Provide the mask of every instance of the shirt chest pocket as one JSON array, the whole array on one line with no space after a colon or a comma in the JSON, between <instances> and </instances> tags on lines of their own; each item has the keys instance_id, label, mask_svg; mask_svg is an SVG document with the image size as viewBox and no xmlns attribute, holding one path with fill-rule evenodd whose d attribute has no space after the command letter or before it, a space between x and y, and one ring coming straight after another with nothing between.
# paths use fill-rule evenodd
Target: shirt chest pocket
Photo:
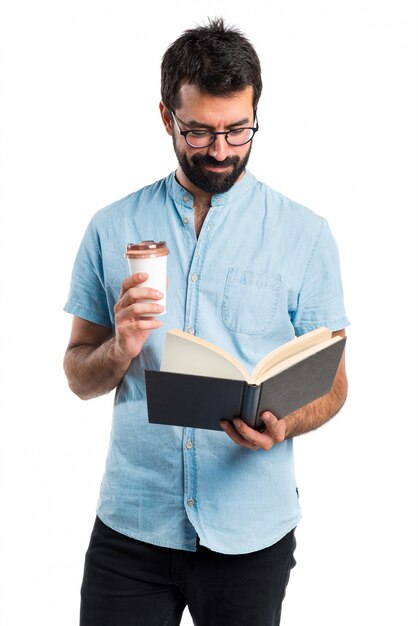
<instances>
[{"instance_id":1,"label":"shirt chest pocket","mask_svg":"<svg viewBox=\"0 0 418 626\"><path fill-rule=\"evenodd\" d=\"M255 335L265 333L275 318L281 289L281 275L273 275L262 272L254 272L237 268L229 268L225 285L222 303L222 320L226 327L234 332Z\"/></svg>"}]
</instances>

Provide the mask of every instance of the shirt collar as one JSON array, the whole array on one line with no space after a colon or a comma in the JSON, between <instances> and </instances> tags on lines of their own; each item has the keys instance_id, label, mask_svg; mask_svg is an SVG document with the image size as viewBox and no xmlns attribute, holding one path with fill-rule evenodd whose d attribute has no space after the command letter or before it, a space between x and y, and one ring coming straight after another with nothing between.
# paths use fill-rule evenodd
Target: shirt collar
<instances>
[{"instance_id":1,"label":"shirt collar","mask_svg":"<svg viewBox=\"0 0 418 626\"><path fill-rule=\"evenodd\" d=\"M257 183L256 179L247 169L244 176L239 182L235 183L229 191L221 194L215 194L212 196L211 205L214 206L225 205L237 200L248 193ZM174 201L190 209L193 209L193 195L179 184L175 176L175 171L166 178L167 189Z\"/></svg>"}]
</instances>

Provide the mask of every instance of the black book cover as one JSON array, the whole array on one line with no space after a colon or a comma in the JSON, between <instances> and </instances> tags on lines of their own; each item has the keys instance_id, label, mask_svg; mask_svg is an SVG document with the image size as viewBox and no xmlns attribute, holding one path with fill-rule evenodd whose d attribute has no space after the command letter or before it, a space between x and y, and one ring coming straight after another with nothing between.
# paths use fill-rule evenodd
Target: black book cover
<instances>
[{"instance_id":1,"label":"black book cover","mask_svg":"<svg viewBox=\"0 0 418 626\"><path fill-rule=\"evenodd\" d=\"M267 409L278 417L283 417L329 392L333 383L343 351L346 339L344 338L257 385L251 385L244 381L149 370L145 370L145 376L149 422L153 423L220 430L219 420L224 419L232 420L233 417L241 417L251 427L261 430L264 425L259 416Z\"/></svg>"}]
</instances>

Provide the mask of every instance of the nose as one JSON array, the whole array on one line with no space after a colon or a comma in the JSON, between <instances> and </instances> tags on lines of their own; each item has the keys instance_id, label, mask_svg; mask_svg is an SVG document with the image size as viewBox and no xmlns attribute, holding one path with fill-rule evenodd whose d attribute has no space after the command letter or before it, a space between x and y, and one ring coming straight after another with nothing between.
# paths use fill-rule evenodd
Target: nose
<instances>
[{"instance_id":1,"label":"nose","mask_svg":"<svg viewBox=\"0 0 418 626\"><path fill-rule=\"evenodd\" d=\"M208 152L210 156L214 157L217 161L222 161L228 156L229 150L229 146L225 139L225 135L216 135L215 140L208 148Z\"/></svg>"}]
</instances>

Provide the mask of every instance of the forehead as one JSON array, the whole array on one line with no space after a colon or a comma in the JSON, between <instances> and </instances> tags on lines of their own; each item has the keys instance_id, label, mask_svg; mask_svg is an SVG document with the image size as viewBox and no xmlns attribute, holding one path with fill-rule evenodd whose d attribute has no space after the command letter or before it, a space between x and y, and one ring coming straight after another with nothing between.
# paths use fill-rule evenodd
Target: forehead
<instances>
[{"instance_id":1,"label":"forehead","mask_svg":"<svg viewBox=\"0 0 418 626\"><path fill-rule=\"evenodd\" d=\"M204 123L214 125L223 122L231 122L247 117L252 120L253 108L253 87L249 86L241 91L232 93L226 96L216 96L200 91L195 84L184 83L179 90L180 102L180 106L176 112L185 121L195 120Z\"/></svg>"}]
</instances>

